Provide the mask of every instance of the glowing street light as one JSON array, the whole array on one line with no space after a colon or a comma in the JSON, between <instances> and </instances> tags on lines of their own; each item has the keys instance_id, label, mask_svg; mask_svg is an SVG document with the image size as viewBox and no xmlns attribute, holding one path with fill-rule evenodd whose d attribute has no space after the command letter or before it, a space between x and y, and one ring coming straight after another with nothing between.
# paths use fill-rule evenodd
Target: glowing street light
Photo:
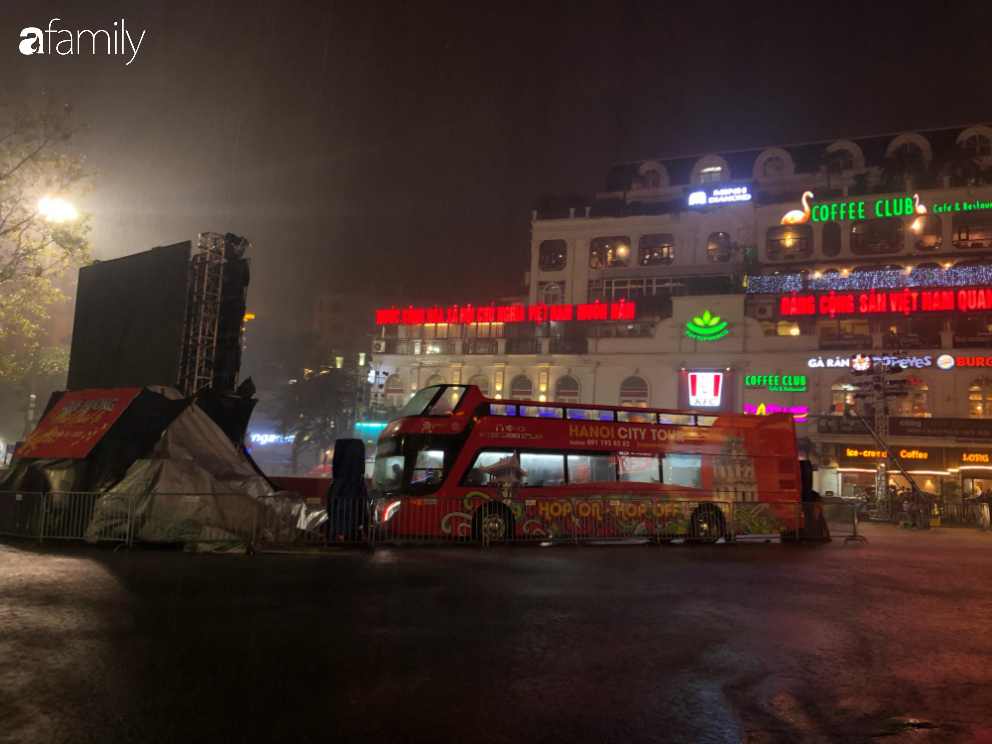
<instances>
[{"instance_id":1,"label":"glowing street light","mask_svg":"<svg viewBox=\"0 0 992 744\"><path fill-rule=\"evenodd\" d=\"M38 211L47 222L56 223L62 223L66 221L73 220L78 216L76 210L69 204L59 197L50 197L46 196L40 200L38 207Z\"/></svg>"}]
</instances>

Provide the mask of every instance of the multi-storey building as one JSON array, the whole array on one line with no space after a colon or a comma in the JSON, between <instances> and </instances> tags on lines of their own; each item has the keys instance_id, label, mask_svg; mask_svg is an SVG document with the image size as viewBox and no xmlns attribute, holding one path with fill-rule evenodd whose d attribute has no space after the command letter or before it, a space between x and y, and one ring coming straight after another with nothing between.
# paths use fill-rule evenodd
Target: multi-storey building
<instances>
[{"instance_id":1,"label":"multi-storey building","mask_svg":"<svg viewBox=\"0 0 992 744\"><path fill-rule=\"evenodd\" d=\"M374 364L385 377L385 397L397 407L419 388L442 381L472 383L499 397L762 414L782 410L794 413L802 448L816 466L819 490L848 493L873 477L878 449L867 432L840 416L855 394L849 361L857 354L898 357L907 370L908 394L889 403L891 447L922 488L949 496L959 485L967 495L992 486L992 126L977 126L639 162L615 167L607 190L589 206L533 213L527 304L492 306L482 297L477 307L388 309L379 312Z\"/></svg>"}]
</instances>

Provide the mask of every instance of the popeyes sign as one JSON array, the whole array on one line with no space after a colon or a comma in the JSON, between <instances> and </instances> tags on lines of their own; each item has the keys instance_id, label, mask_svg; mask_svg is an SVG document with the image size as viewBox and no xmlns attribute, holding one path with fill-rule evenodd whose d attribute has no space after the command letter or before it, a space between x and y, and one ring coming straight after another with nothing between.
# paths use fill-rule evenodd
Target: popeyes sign
<instances>
[{"instance_id":1,"label":"popeyes sign","mask_svg":"<svg viewBox=\"0 0 992 744\"><path fill-rule=\"evenodd\" d=\"M872 315L894 313L908 315L920 313L953 311L968 312L983 309L992 309L992 288L975 288L961 289L919 290L906 289L889 291L873 289L867 292L851 293L833 291L823 294L801 294L796 292L780 298L780 311L783 316L819 316L832 317L850 315Z\"/></svg>"}]
</instances>

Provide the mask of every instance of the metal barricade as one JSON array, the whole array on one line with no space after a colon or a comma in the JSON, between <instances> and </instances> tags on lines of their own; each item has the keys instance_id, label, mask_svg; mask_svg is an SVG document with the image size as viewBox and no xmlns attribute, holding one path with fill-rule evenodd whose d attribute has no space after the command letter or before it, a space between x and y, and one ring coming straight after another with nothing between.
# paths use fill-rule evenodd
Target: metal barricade
<instances>
[{"instance_id":1,"label":"metal barricade","mask_svg":"<svg viewBox=\"0 0 992 744\"><path fill-rule=\"evenodd\" d=\"M45 494L37 492L0 492L0 535L38 539L41 534L41 528L42 504Z\"/></svg>"},{"instance_id":2,"label":"metal barricade","mask_svg":"<svg viewBox=\"0 0 992 744\"><path fill-rule=\"evenodd\" d=\"M41 539L80 540L91 542L106 540L128 542L131 507L131 498L124 494L85 492L49 492L43 498ZM107 517L107 521L98 520L101 515Z\"/></svg>"}]
</instances>

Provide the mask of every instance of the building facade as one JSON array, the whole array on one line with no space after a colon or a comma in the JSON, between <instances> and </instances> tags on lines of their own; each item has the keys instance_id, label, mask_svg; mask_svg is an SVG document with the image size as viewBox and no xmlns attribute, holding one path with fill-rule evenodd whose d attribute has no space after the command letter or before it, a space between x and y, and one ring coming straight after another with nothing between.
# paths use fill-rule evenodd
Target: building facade
<instances>
[{"instance_id":1,"label":"building facade","mask_svg":"<svg viewBox=\"0 0 992 744\"><path fill-rule=\"evenodd\" d=\"M593 205L533 213L527 303L454 308L384 307L378 311L373 363L384 381L382 406L397 408L419 388L440 382L478 384L493 397L761 414L782 411L794 413L802 450L815 465L818 489L847 494L871 481L879 449L867 432L841 415L855 395L852 356L885 357L904 370L906 395L889 401L891 447L922 488L952 500L992 486L992 126L978 126L641 162L617 166Z\"/></svg>"}]
</instances>

